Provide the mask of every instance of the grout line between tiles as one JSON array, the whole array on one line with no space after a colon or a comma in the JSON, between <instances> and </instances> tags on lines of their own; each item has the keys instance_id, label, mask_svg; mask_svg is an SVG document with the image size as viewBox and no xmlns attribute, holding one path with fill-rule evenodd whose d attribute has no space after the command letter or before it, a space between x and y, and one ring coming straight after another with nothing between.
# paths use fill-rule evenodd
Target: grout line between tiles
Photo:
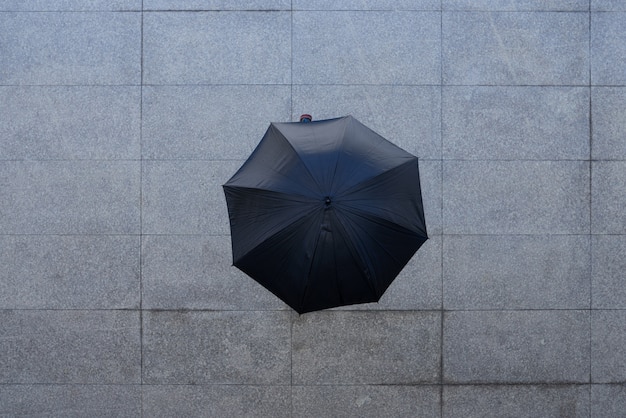
<instances>
[{"instance_id":1,"label":"grout line between tiles","mask_svg":"<svg viewBox=\"0 0 626 418\"><path fill-rule=\"evenodd\" d=\"M439 390L439 403L440 417L443 418L444 414L444 325L444 259L444 241L443 204L443 145L444 141L443 134L443 70L444 63L443 44L443 0L440 0L440 62L439 109L439 113L440 157L440 162L439 166L441 178L440 191L440 217L442 226L440 250L440 266L441 270L440 277L440 284L441 288L440 295L440 339Z\"/></svg>"}]
</instances>

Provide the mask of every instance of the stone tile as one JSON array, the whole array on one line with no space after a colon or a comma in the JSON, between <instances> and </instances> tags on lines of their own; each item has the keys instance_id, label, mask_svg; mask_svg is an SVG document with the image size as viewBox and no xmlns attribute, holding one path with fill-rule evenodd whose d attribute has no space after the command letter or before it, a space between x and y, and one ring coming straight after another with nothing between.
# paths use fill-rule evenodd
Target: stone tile
<instances>
[{"instance_id":1,"label":"stone tile","mask_svg":"<svg viewBox=\"0 0 626 418\"><path fill-rule=\"evenodd\" d=\"M626 385L620 384L622 385L591 385L591 417L621 417L626 409Z\"/></svg>"},{"instance_id":2,"label":"stone tile","mask_svg":"<svg viewBox=\"0 0 626 418\"><path fill-rule=\"evenodd\" d=\"M421 158L441 159L441 109L440 88L432 86L311 86L293 86L293 120L299 120L299 116L304 113L311 114L315 120L327 119L350 114L376 132L402 148Z\"/></svg>"},{"instance_id":3,"label":"stone tile","mask_svg":"<svg viewBox=\"0 0 626 418\"><path fill-rule=\"evenodd\" d=\"M144 82L148 84L283 84L290 83L290 41L291 37L290 12L191 12L163 13L145 13L143 23Z\"/></svg>"},{"instance_id":4,"label":"stone tile","mask_svg":"<svg viewBox=\"0 0 626 418\"><path fill-rule=\"evenodd\" d=\"M494 236L482 235L474 236L452 235L444 238L444 307L451 310L472 309L588 309L590 302L590 287L589 278L591 273L590 236L578 235L518 235Z\"/></svg>"},{"instance_id":5,"label":"stone tile","mask_svg":"<svg viewBox=\"0 0 626 418\"><path fill-rule=\"evenodd\" d=\"M622 383L626 381L626 353L623 348L626 344L626 333L624 333L624 324L626 321L626 310L597 310L592 311L591 338L591 377L593 383Z\"/></svg>"},{"instance_id":6,"label":"stone tile","mask_svg":"<svg viewBox=\"0 0 626 418\"><path fill-rule=\"evenodd\" d=\"M292 0L293 10L440 10L440 0L342 0L340 3L335 0Z\"/></svg>"},{"instance_id":7,"label":"stone tile","mask_svg":"<svg viewBox=\"0 0 626 418\"><path fill-rule=\"evenodd\" d=\"M139 213L140 172L139 161L0 161L0 195L4 197L0 202L0 234L128 234L140 232Z\"/></svg>"},{"instance_id":8,"label":"stone tile","mask_svg":"<svg viewBox=\"0 0 626 418\"><path fill-rule=\"evenodd\" d=\"M443 14L443 80L444 84L531 85L586 85L589 81L589 17L583 13L548 13L522 12L516 13L498 12L492 13L470 12L451 12Z\"/></svg>"},{"instance_id":9,"label":"stone tile","mask_svg":"<svg viewBox=\"0 0 626 418\"><path fill-rule=\"evenodd\" d=\"M245 312L225 311L221 312L147 311L143 317L143 368L144 384L227 384L290 385L290 312Z\"/></svg>"},{"instance_id":10,"label":"stone tile","mask_svg":"<svg viewBox=\"0 0 626 418\"><path fill-rule=\"evenodd\" d=\"M591 11L626 11L626 3L623 2L623 0L590 0L591 6Z\"/></svg>"},{"instance_id":11,"label":"stone tile","mask_svg":"<svg viewBox=\"0 0 626 418\"><path fill-rule=\"evenodd\" d=\"M444 382L449 383L589 383L589 311L560 311L469 311L445 312L444 317L443 346Z\"/></svg>"},{"instance_id":12,"label":"stone tile","mask_svg":"<svg viewBox=\"0 0 626 418\"><path fill-rule=\"evenodd\" d=\"M601 87L594 87L592 90L592 109L593 131L592 147L593 159L610 160L626 160L626 141L624 141L626 134L626 88L621 88L611 87L607 88Z\"/></svg>"},{"instance_id":13,"label":"stone tile","mask_svg":"<svg viewBox=\"0 0 626 418\"><path fill-rule=\"evenodd\" d=\"M430 237L441 234L443 230L442 209L442 162L431 160L419 160L420 181L427 231Z\"/></svg>"},{"instance_id":14,"label":"stone tile","mask_svg":"<svg viewBox=\"0 0 626 418\"><path fill-rule=\"evenodd\" d=\"M0 358L0 384L64 383L105 384L124 384L139 383L141 362L139 313L135 311L118 311L0 310L0 351L4 354Z\"/></svg>"},{"instance_id":15,"label":"stone tile","mask_svg":"<svg viewBox=\"0 0 626 418\"><path fill-rule=\"evenodd\" d=\"M407 11L400 13L389 12L334 11L330 12L293 12L293 80L295 84L440 84L440 14L435 12L415 12Z\"/></svg>"},{"instance_id":16,"label":"stone tile","mask_svg":"<svg viewBox=\"0 0 626 418\"><path fill-rule=\"evenodd\" d=\"M626 26L623 24L626 18L626 14L622 12L608 12L604 13L591 13L591 83L594 85L626 85L626 71L623 70L626 66Z\"/></svg>"},{"instance_id":17,"label":"stone tile","mask_svg":"<svg viewBox=\"0 0 626 418\"><path fill-rule=\"evenodd\" d=\"M264 310L289 309L281 300L232 265L231 242L229 236L195 236L144 236L143 252L142 283L143 292L142 307L149 309L200 309L223 310Z\"/></svg>"},{"instance_id":18,"label":"stone tile","mask_svg":"<svg viewBox=\"0 0 626 418\"><path fill-rule=\"evenodd\" d=\"M141 393L139 385L45 385L38 384L34 385L0 385L0 412L1 416L56 417L79 418L86 417L103 418L108 417L139 416L141 412Z\"/></svg>"},{"instance_id":19,"label":"stone tile","mask_svg":"<svg viewBox=\"0 0 626 418\"><path fill-rule=\"evenodd\" d=\"M79 86L56 86L52 87L28 86L0 87L0 159L138 159L140 155L140 111L141 95L139 87Z\"/></svg>"},{"instance_id":20,"label":"stone tile","mask_svg":"<svg viewBox=\"0 0 626 418\"><path fill-rule=\"evenodd\" d=\"M453 159L529 159L534 160L589 159L589 89L581 87L449 87L443 88L442 114L443 157Z\"/></svg>"},{"instance_id":21,"label":"stone tile","mask_svg":"<svg viewBox=\"0 0 626 418\"><path fill-rule=\"evenodd\" d=\"M131 236L82 236L0 235L0 265L4 266L0 271L0 309L133 309L139 307L139 238Z\"/></svg>"},{"instance_id":22,"label":"stone tile","mask_svg":"<svg viewBox=\"0 0 626 418\"><path fill-rule=\"evenodd\" d=\"M290 88L286 86L148 86L143 88L143 140L142 145L143 157L149 159L246 159L257 145L271 122L290 121Z\"/></svg>"},{"instance_id":23,"label":"stone tile","mask_svg":"<svg viewBox=\"0 0 626 418\"><path fill-rule=\"evenodd\" d=\"M219 11L228 10L268 10L272 11L279 10L290 10L291 6L291 0L143 0L143 6L144 10L215 10Z\"/></svg>"},{"instance_id":24,"label":"stone tile","mask_svg":"<svg viewBox=\"0 0 626 418\"><path fill-rule=\"evenodd\" d=\"M589 233L589 163L582 161L443 161L443 208L444 232L448 234L580 234Z\"/></svg>"},{"instance_id":25,"label":"stone tile","mask_svg":"<svg viewBox=\"0 0 626 418\"><path fill-rule=\"evenodd\" d=\"M182 416L191 417L249 417L286 418L290 417L291 403L290 386L281 386L215 385L204 386L198 385L143 385L143 416L150 417L168 417L177 418Z\"/></svg>"},{"instance_id":26,"label":"stone tile","mask_svg":"<svg viewBox=\"0 0 626 418\"><path fill-rule=\"evenodd\" d=\"M0 13L0 36L3 41L2 53L3 61L12 64L0 66L0 84L5 85L28 84L34 85L66 84L105 84L136 84L140 83L141 25L141 13L107 13L87 12L85 13Z\"/></svg>"},{"instance_id":27,"label":"stone tile","mask_svg":"<svg viewBox=\"0 0 626 418\"><path fill-rule=\"evenodd\" d=\"M589 11L589 0L494 0L442 0L442 6L444 10L481 11Z\"/></svg>"},{"instance_id":28,"label":"stone tile","mask_svg":"<svg viewBox=\"0 0 626 418\"><path fill-rule=\"evenodd\" d=\"M421 385L417 386L383 385L364 385L334 386L325 385L321 386L293 386L293 417L297 418L338 417L356 417L363 418L370 417L374 418L385 417L440 417L440 388L433 386Z\"/></svg>"},{"instance_id":29,"label":"stone tile","mask_svg":"<svg viewBox=\"0 0 626 418\"><path fill-rule=\"evenodd\" d=\"M337 308L337 310L435 310L441 308L441 246L442 236L430 236L428 241L423 245L385 292L378 303L367 303Z\"/></svg>"},{"instance_id":30,"label":"stone tile","mask_svg":"<svg viewBox=\"0 0 626 418\"><path fill-rule=\"evenodd\" d=\"M490 418L512 417L521 418L552 417L585 418L590 416L589 395L589 385L511 385L499 386L495 385L465 386L444 386L443 393L443 418Z\"/></svg>"},{"instance_id":31,"label":"stone tile","mask_svg":"<svg viewBox=\"0 0 626 418\"><path fill-rule=\"evenodd\" d=\"M294 385L331 384L391 384L396 385L439 382L441 321L439 312L403 312L399 311L371 312L322 311L299 316L293 325L292 381Z\"/></svg>"},{"instance_id":32,"label":"stone tile","mask_svg":"<svg viewBox=\"0 0 626 418\"><path fill-rule=\"evenodd\" d=\"M141 0L92 0L88 1L80 0L3 0L0 4L0 11L141 11Z\"/></svg>"},{"instance_id":33,"label":"stone tile","mask_svg":"<svg viewBox=\"0 0 626 418\"><path fill-rule=\"evenodd\" d=\"M592 163L592 232L600 234L626 234L626 213L623 209L626 205L626 194L623 193L626 188L626 161L598 161Z\"/></svg>"},{"instance_id":34,"label":"stone tile","mask_svg":"<svg viewBox=\"0 0 626 418\"><path fill-rule=\"evenodd\" d=\"M626 288L624 285L626 278L626 259L623 254L626 254L626 235L596 235L592 237L592 298L593 308L606 309L626 309Z\"/></svg>"},{"instance_id":35,"label":"stone tile","mask_svg":"<svg viewBox=\"0 0 626 418\"><path fill-rule=\"evenodd\" d=\"M225 235L230 233L226 202L221 185L225 183L237 170L244 161L146 161L143 165L143 234L196 234Z\"/></svg>"}]
</instances>

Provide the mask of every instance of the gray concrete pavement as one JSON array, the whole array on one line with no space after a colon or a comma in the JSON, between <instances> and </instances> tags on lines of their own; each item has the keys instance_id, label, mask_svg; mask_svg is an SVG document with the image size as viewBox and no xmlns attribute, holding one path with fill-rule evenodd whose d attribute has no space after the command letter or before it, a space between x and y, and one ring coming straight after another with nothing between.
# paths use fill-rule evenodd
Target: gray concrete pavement
<instances>
[{"instance_id":1,"label":"gray concrete pavement","mask_svg":"<svg viewBox=\"0 0 626 418\"><path fill-rule=\"evenodd\" d=\"M91 0L0 0L0 416L73 417L242 416L285 417L626 417L626 109L626 2L619 0ZM231 265L229 226L221 185L235 172L260 139L270 121L296 120L302 112L320 119L350 114L419 158L429 239L378 303L299 315Z\"/></svg>"}]
</instances>

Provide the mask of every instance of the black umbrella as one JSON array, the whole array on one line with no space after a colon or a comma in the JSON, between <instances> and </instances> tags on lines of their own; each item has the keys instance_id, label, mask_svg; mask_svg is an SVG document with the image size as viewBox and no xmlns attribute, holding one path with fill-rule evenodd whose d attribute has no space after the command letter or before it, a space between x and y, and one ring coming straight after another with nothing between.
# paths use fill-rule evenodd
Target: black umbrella
<instances>
[{"instance_id":1,"label":"black umbrella","mask_svg":"<svg viewBox=\"0 0 626 418\"><path fill-rule=\"evenodd\" d=\"M224 186L230 221L234 265L272 292L299 313L352 304L378 301L390 284L427 238L421 195L417 158L386 140L350 116L304 123L272 123L251 156Z\"/></svg>"}]
</instances>

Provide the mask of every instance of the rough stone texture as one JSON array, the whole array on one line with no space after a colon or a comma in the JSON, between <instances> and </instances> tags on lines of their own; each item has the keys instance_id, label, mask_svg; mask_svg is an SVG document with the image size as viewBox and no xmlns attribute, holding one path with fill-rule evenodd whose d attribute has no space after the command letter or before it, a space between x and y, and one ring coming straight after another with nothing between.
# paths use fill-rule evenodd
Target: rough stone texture
<instances>
[{"instance_id":1,"label":"rough stone texture","mask_svg":"<svg viewBox=\"0 0 626 418\"><path fill-rule=\"evenodd\" d=\"M548 159L553 160L584 159L589 157L589 89L580 87L486 87L444 87L443 92L443 157L449 159Z\"/></svg>"},{"instance_id":2,"label":"rough stone texture","mask_svg":"<svg viewBox=\"0 0 626 418\"><path fill-rule=\"evenodd\" d=\"M591 417L618 417L623 414L626 409L626 386L622 384L620 385L595 385L591 385Z\"/></svg>"},{"instance_id":3,"label":"rough stone texture","mask_svg":"<svg viewBox=\"0 0 626 418\"><path fill-rule=\"evenodd\" d=\"M293 10L440 10L440 0L343 0L339 2L335 0L292 0Z\"/></svg>"},{"instance_id":4,"label":"rough stone texture","mask_svg":"<svg viewBox=\"0 0 626 418\"><path fill-rule=\"evenodd\" d=\"M139 307L139 257L140 251L139 238L135 236L90 236L30 235L0 235L0 266L0 309L135 309Z\"/></svg>"},{"instance_id":5,"label":"rough stone texture","mask_svg":"<svg viewBox=\"0 0 626 418\"><path fill-rule=\"evenodd\" d=\"M141 11L141 0L91 0L87 1L83 0L3 0L0 4L0 11Z\"/></svg>"},{"instance_id":6,"label":"rough stone texture","mask_svg":"<svg viewBox=\"0 0 626 418\"><path fill-rule=\"evenodd\" d=\"M0 234L126 234L139 232L140 206L139 198L140 184L139 162L127 161L0 161L0 195L4 197L0 201Z\"/></svg>"},{"instance_id":7,"label":"rough stone texture","mask_svg":"<svg viewBox=\"0 0 626 418\"><path fill-rule=\"evenodd\" d=\"M200 234L219 235L228 234L230 230L225 199L221 186L234 174L243 161L145 161L143 165L143 232L147 234Z\"/></svg>"},{"instance_id":8,"label":"rough stone texture","mask_svg":"<svg viewBox=\"0 0 626 418\"><path fill-rule=\"evenodd\" d=\"M622 235L596 235L592 237L592 298L593 308L606 309L626 309L626 286L623 285L626 281L626 248L626 236Z\"/></svg>"},{"instance_id":9,"label":"rough stone texture","mask_svg":"<svg viewBox=\"0 0 626 418\"><path fill-rule=\"evenodd\" d=\"M143 89L143 133L144 139L142 145L143 159L181 159L185 160L246 159L261 139L270 122L290 121L289 87L285 86L151 86Z\"/></svg>"},{"instance_id":10,"label":"rough stone texture","mask_svg":"<svg viewBox=\"0 0 626 418\"><path fill-rule=\"evenodd\" d=\"M364 418L395 417L429 417L436 418L440 417L440 389L435 386L422 385L418 386L382 385L354 385L346 386L325 385L321 386L293 386L293 418L300 418L308 417L313 418L330 416L339 418L354 417Z\"/></svg>"},{"instance_id":11,"label":"rough stone texture","mask_svg":"<svg viewBox=\"0 0 626 418\"><path fill-rule=\"evenodd\" d=\"M232 258L230 240L228 236L182 235L156 235L144 237L142 258L143 290L143 307L149 309L166 309L257 310L266 310L287 309L287 305L256 282L232 266Z\"/></svg>"},{"instance_id":12,"label":"rough stone texture","mask_svg":"<svg viewBox=\"0 0 626 418\"><path fill-rule=\"evenodd\" d=\"M460 385L458 386L445 386L443 390L443 416L447 418L491 418L511 417L522 418L553 417L583 418L589 417L590 410L589 399L589 385L506 385L502 386L494 385L488 385L472 386Z\"/></svg>"},{"instance_id":13,"label":"rough stone texture","mask_svg":"<svg viewBox=\"0 0 626 418\"><path fill-rule=\"evenodd\" d=\"M143 382L149 384L231 384L284 385L290 383L290 312L263 312L227 311L219 312L149 311L143 315Z\"/></svg>"},{"instance_id":14,"label":"rough stone texture","mask_svg":"<svg viewBox=\"0 0 626 418\"><path fill-rule=\"evenodd\" d=\"M139 313L135 311L57 310L0 310L0 350L3 354L0 358L0 384L78 383L87 384L127 384L140 383L141 358Z\"/></svg>"},{"instance_id":15,"label":"rough stone texture","mask_svg":"<svg viewBox=\"0 0 626 418\"><path fill-rule=\"evenodd\" d=\"M622 349L626 344L626 336L623 331L624 324L626 323L626 310L597 310L592 312L591 347L591 377L593 383L624 383L626 380L626 352Z\"/></svg>"},{"instance_id":16,"label":"rough stone texture","mask_svg":"<svg viewBox=\"0 0 626 418\"><path fill-rule=\"evenodd\" d=\"M160 13L145 13L143 24L144 41L143 48L144 59L143 64L144 82L148 84L278 84L290 82L290 15L286 12L263 13L245 12L230 12Z\"/></svg>"},{"instance_id":17,"label":"rough stone texture","mask_svg":"<svg viewBox=\"0 0 626 418\"><path fill-rule=\"evenodd\" d=\"M293 12L293 84L430 84L439 83L441 63L440 56L440 14L432 12L372 12L335 11L331 12Z\"/></svg>"},{"instance_id":18,"label":"rough stone texture","mask_svg":"<svg viewBox=\"0 0 626 418\"><path fill-rule=\"evenodd\" d=\"M141 96L139 87L61 86L50 87L30 86L0 87L0 159L6 160L19 159L136 159L140 157L140 110Z\"/></svg>"},{"instance_id":19,"label":"rough stone texture","mask_svg":"<svg viewBox=\"0 0 626 418\"><path fill-rule=\"evenodd\" d=\"M88 385L72 384L52 385L48 384L22 385L9 385L1 384L0 389L0 415L4 417L58 417L77 418L92 417L96 418L135 417L141 415L141 385Z\"/></svg>"},{"instance_id":20,"label":"rough stone texture","mask_svg":"<svg viewBox=\"0 0 626 418\"><path fill-rule=\"evenodd\" d=\"M168 417L177 418L182 416L231 417L252 417L285 418L290 417L290 392L290 386L281 386L221 385L145 385L143 389L143 397L144 403L143 416L150 417Z\"/></svg>"},{"instance_id":21,"label":"rough stone texture","mask_svg":"<svg viewBox=\"0 0 626 418\"><path fill-rule=\"evenodd\" d=\"M623 210L626 206L626 195L623 190L626 190L626 161L599 161L592 163L592 221L592 232L600 234L626 234L626 211Z\"/></svg>"},{"instance_id":22,"label":"rough stone texture","mask_svg":"<svg viewBox=\"0 0 626 418\"><path fill-rule=\"evenodd\" d=\"M300 316L293 324L292 337L292 374L293 384L300 385L323 384L394 384L439 383L440 347L440 314L435 312L351 312L327 311Z\"/></svg>"},{"instance_id":23,"label":"rough stone texture","mask_svg":"<svg viewBox=\"0 0 626 418\"><path fill-rule=\"evenodd\" d=\"M589 0L442 0L443 10L461 10L484 11L589 11Z\"/></svg>"},{"instance_id":24,"label":"rough stone texture","mask_svg":"<svg viewBox=\"0 0 626 418\"><path fill-rule=\"evenodd\" d=\"M361 121L367 121L367 126L390 141L422 159L441 159L441 114L439 89L431 86L371 86L367 85L351 86L331 86L305 85L293 87L293 109L292 120L298 120L301 113L311 114L315 120L327 119L349 114Z\"/></svg>"},{"instance_id":25,"label":"rough stone texture","mask_svg":"<svg viewBox=\"0 0 626 418\"><path fill-rule=\"evenodd\" d=\"M590 299L590 284L589 279L591 272L590 240L588 236L580 235L501 235L491 236L487 235L469 236L460 235L444 237L444 309L584 309L589 307Z\"/></svg>"},{"instance_id":26,"label":"rough stone texture","mask_svg":"<svg viewBox=\"0 0 626 418\"><path fill-rule=\"evenodd\" d=\"M500 84L525 85L587 85L589 76L589 60L588 53L589 37L588 16L581 13L509 13L452 12L443 14L443 37L442 41L443 61L443 84L479 84L496 85Z\"/></svg>"},{"instance_id":27,"label":"rough stone texture","mask_svg":"<svg viewBox=\"0 0 626 418\"><path fill-rule=\"evenodd\" d=\"M626 11L626 4L621 0L591 0L591 11Z\"/></svg>"},{"instance_id":28,"label":"rough stone texture","mask_svg":"<svg viewBox=\"0 0 626 418\"><path fill-rule=\"evenodd\" d=\"M576 161L444 161L443 174L443 211L444 233L449 234L580 234L589 233L589 163Z\"/></svg>"},{"instance_id":29,"label":"rough stone texture","mask_svg":"<svg viewBox=\"0 0 626 418\"><path fill-rule=\"evenodd\" d=\"M589 383L589 311L560 311L453 311L444 313L443 347L444 383Z\"/></svg>"},{"instance_id":30,"label":"rough stone texture","mask_svg":"<svg viewBox=\"0 0 626 418\"><path fill-rule=\"evenodd\" d=\"M594 159L603 160L626 160L626 141L623 140L626 136L626 88L620 87L592 87L592 95L593 145L592 150Z\"/></svg>"},{"instance_id":31,"label":"rough stone texture","mask_svg":"<svg viewBox=\"0 0 626 418\"><path fill-rule=\"evenodd\" d=\"M141 13L90 13L0 13L0 35L3 61L12 64L0 66L0 83L4 85L27 84L43 85L58 84L139 84L141 75Z\"/></svg>"},{"instance_id":32,"label":"rough stone texture","mask_svg":"<svg viewBox=\"0 0 626 418\"><path fill-rule=\"evenodd\" d=\"M624 25L624 19L626 19L626 13L620 12L609 12L605 13L591 13L591 81L593 85L622 85L626 84L626 71L624 71L626 64L626 25Z\"/></svg>"}]
</instances>

